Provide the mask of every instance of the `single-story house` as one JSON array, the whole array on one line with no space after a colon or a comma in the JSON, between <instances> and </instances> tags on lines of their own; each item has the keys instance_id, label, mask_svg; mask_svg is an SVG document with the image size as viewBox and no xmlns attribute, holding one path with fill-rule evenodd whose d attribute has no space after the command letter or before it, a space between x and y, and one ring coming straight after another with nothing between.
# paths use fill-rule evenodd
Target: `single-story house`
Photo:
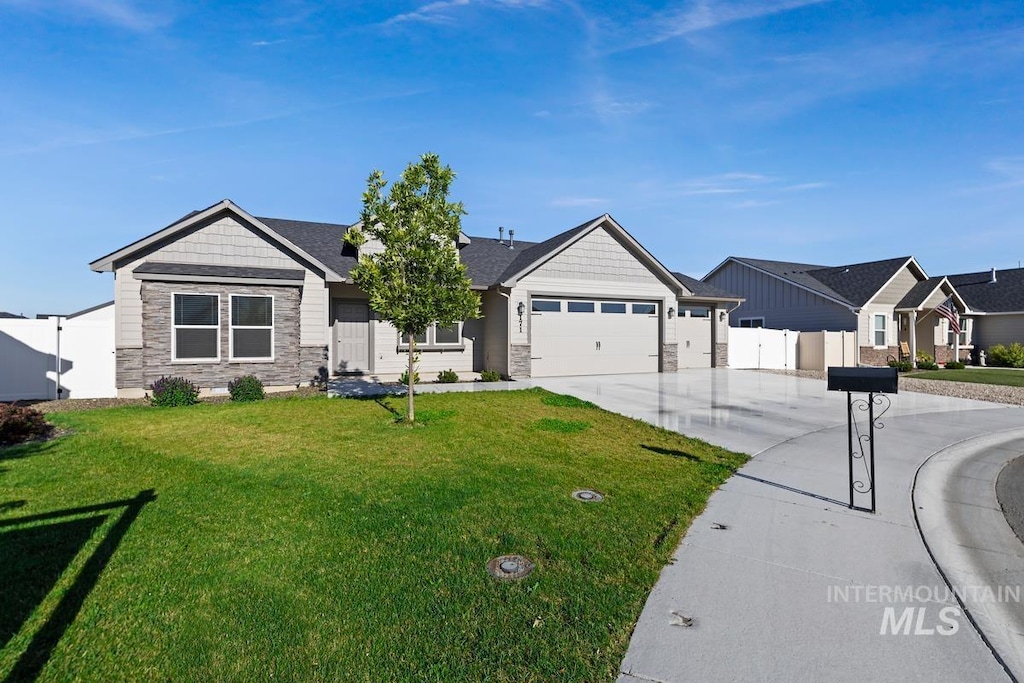
<instances>
[{"instance_id":1,"label":"single-story house","mask_svg":"<svg viewBox=\"0 0 1024 683\"><path fill-rule=\"evenodd\" d=\"M974 347L979 350L986 349L997 344L1009 345L1015 342L1024 343L1024 269L1020 268L997 271L994 267L989 271L946 276L969 307L972 314Z\"/></svg>"},{"instance_id":2,"label":"single-story house","mask_svg":"<svg viewBox=\"0 0 1024 683\"><path fill-rule=\"evenodd\" d=\"M730 256L708 273L702 281L736 294L746 300L730 313L730 324L739 327L764 327L802 331L848 331L856 333L859 364L884 365L889 358L900 358L900 343L905 341L913 359L920 350L940 362L952 359L957 345L963 358L972 351L972 320L963 317L961 339L951 340L948 319L934 313L934 308L950 297L961 317L972 312L948 277L930 278L914 258L909 256L836 267Z\"/></svg>"},{"instance_id":3,"label":"single-story house","mask_svg":"<svg viewBox=\"0 0 1024 683\"><path fill-rule=\"evenodd\" d=\"M294 387L324 373L362 375L387 380L398 376L406 366L408 349L390 323L379 320L350 276L360 251L342 241L345 232L358 226L255 217L227 199L203 210L191 212L174 223L90 263L92 270L115 275L116 379L119 396L141 395L154 380L169 374L185 376L206 389L222 389L233 378L252 372L270 387ZM419 342L419 373L424 379L449 367L462 375L490 369L512 379L539 376L641 372L674 372L682 366L713 366L725 360L728 328L726 312L742 299L673 274L606 213L542 242L514 242L510 239L460 236L458 247L474 289L480 293L482 317L447 328L431 327ZM381 246L368 241L360 249L367 253Z\"/></svg>"}]
</instances>

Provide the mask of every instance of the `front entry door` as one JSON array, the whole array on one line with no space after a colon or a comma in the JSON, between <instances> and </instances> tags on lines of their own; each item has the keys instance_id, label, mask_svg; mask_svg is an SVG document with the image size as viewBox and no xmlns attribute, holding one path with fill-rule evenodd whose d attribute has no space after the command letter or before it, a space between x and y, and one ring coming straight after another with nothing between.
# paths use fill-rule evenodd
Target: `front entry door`
<instances>
[{"instance_id":1,"label":"front entry door","mask_svg":"<svg viewBox=\"0 0 1024 683\"><path fill-rule=\"evenodd\" d=\"M336 301L334 305L335 373L340 374L366 374L369 370L369 309L366 303Z\"/></svg>"}]
</instances>

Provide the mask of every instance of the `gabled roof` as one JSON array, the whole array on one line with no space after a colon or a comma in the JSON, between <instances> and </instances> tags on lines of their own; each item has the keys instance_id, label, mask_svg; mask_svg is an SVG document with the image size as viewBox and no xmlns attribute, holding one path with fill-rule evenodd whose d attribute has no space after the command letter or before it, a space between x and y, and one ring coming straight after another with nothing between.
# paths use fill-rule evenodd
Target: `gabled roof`
<instances>
[{"instance_id":1,"label":"gabled roof","mask_svg":"<svg viewBox=\"0 0 1024 683\"><path fill-rule=\"evenodd\" d=\"M240 218L251 227L262 233L272 242L276 243L285 250L291 252L293 256L305 261L315 269L320 270L328 281L341 281L346 277L328 266L315 256L245 211L227 198L200 211L191 212L168 226L90 263L90 269L99 272L115 270L117 263L176 239L178 234L190 229L205 220L214 218L223 214L230 213Z\"/></svg>"},{"instance_id":2,"label":"gabled roof","mask_svg":"<svg viewBox=\"0 0 1024 683\"><path fill-rule=\"evenodd\" d=\"M896 311L917 310L922 310L925 303L937 290L948 291L958 309L962 312L971 311L969 306L945 276L935 276L919 282L911 289L895 307Z\"/></svg>"},{"instance_id":3,"label":"gabled roof","mask_svg":"<svg viewBox=\"0 0 1024 683\"><path fill-rule=\"evenodd\" d=\"M730 261L751 267L854 309L860 308L870 301L903 267L912 264L920 273L921 277L926 276L911 256L833 267L792 262L735 257L730 257L705 276L705 280Z\"/></svg>"},{"instance_id":4,"label":"gabled roof","mask_svg":"<svg viewBox=\"0 0 1024 683\"><path fill-rule=\"evenodd\" d=\"M1024 312L1024 269L1018 268L996 271L996 282L991 282L991 271L946 276L973 312L998 313L1009 313Z\"/></svg>"},{"instance_id":5,"label":"gabled roof","mask_svg":"<svg viewBox=\"0 0 1024 683\"><path fill-rule=\"evenodd\" d=\"M514 286L518 280L564 251L588 234L599 228L605 228L620 240L632 254L665 283L676 288L683 294L690 293L663 264L652 255L606 212L595 219L588 221L522 251L519 255L506 269L497 284L504 286Z\"/></svg>"},{"instance_id":6,"label":"gabled roof","mask_svg":"<svg viewBox=\"0 0 1024 683\"><path fill-rule=\"evenodd\" d=\"M673 275L691 292L694 297L706 299L717 299L740 302L745 300L744 298L712 285L693 278L682 273L673 271Z\"/></svg>"},{"instance_id":7,"label":"gabled roof","mask_svg":"<svg viewBox=\"0 0 1024 683\"><path fill-rule=\"evenodd\" d=\"M0 311L0 319L25 319L26 317L22 315L10 313L5 311Z\"/></svg>"}]
</instances>

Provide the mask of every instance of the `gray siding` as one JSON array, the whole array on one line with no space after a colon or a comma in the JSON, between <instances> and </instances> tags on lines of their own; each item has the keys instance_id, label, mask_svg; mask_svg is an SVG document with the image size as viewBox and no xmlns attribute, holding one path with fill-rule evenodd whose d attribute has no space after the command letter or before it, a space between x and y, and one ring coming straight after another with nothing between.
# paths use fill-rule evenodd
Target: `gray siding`
<instances>
[{"instance_id":1,"label":"gray siding","mask_svg":"<svg viewBox=\"0 0 1024 683\"><path fill-rule=\"evenodd\" d=\"M583 237L570 247L535 270L531 275L539 279L558 279L610 281L648 284L654 286L661 284L657 277L642 263L610 234L603 228L598 228Z\"/></svg>"},{"instance_id":2,"label":"gray siding","mask_svg":"<svg viewBox=\"0 0 1024 683\"><path fill-rule=\"evenodd\" d=\"M483 369L496 371L501 373L503 377L507 377L509 373L508 361L509 347L509 339L508 335L509 321L508 300L497 291L487 291L482 295L483 331L484 348Z\"/></svg>"},{"instance_id":3,"label":"gray siding","mask_svg":"<svg viewBox=\"0 0 1024 683\"><path fill-rule=\"evenodd\" d=\"M294 268L303 266L262 237L243 225L232 216L222 216L131 262L120 264L115 273L116 344L118 348L143 347L143 317L141 283L131 274L134 268L146 261L271 268ZM300 302L300 316L296 326L301 328L301 342L303 346L321 347L327 343L327 290L323 278L307 269Z\"/></svg>"},{"instance_id":4,"label":"gray siding","mask_svg":"<svg viewBox=\"0 0 1024 683\"><path fill-rule=\"evenodd\" d=\"M849 308L786 282L735 262L729 262L708 279L707 283L746 298L745 302L731 314L729 319L732 326L738 326L740 318L752 318L763 317L768 328L804 331L856 331L857 317Z\"/></svg>"},{"instance_id":5,"label":"gray siding","mask_svg":"<svg viewBox=\"0 0 1024 683\"><path fill-rule=\"evenodd\" d=\"M974 319L974 333L975 345L986 349L996 344L1008 345L1015 342L1024 344L1024 313L1020 314L979 316Z\"/></svg>"}]
</instances>

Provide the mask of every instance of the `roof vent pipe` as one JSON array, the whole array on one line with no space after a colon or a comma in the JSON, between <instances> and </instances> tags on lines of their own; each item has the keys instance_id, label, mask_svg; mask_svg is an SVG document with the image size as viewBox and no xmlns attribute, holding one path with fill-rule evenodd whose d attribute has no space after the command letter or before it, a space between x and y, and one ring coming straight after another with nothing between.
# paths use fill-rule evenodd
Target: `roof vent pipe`
<instances>
[{"instance_id":1,"label":"roof vent pipe","mask_svg":"<svg viewBox=\"0 0 1024 683\"><path fill-rule=\"evenodd\" d=\"M498 231L499 229L499 244L503 244L503 238L504 228L503 226L499 226Z\"/></svg>"},{"instance_id":2,"label":"roof vent pipe","mask_svg":"<svg viewBox=\"0 0 1024 683\"><path fill-rule=\"evenodd\" d=\"M996 283L997 281L997 277L996 268L993 267L991 270L990 281L988 282L992 283Z\"/></svg>"},{"instance_id":3,"label":"roof vent pipe","mask_svg":"<svg viewBox=\"0 0 1024 683\"><path fill-rule=\"evenodd\" d=\"M514 229L510 228L509 231L509 248L512 249L514 248Z\"/></svg>"}]
</instances>

